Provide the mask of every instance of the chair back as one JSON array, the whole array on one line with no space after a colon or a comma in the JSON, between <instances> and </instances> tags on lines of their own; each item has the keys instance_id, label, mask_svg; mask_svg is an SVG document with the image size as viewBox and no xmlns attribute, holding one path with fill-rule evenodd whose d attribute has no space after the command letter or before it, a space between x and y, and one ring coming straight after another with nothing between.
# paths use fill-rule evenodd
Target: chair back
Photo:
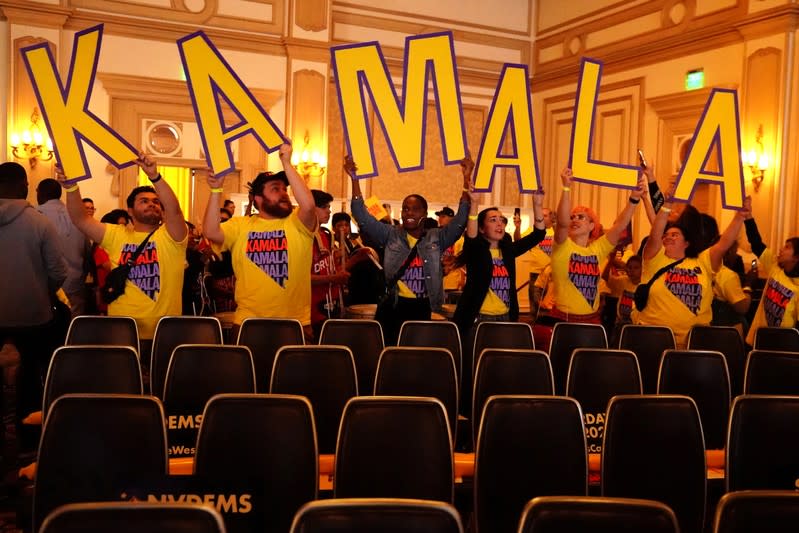
<instances>
[{"instance_id":1,"label":"chair back","mask_svg":"<svg viewBox=\"0 0 799 533\"><path fill-rule=\"evenodd\" d=\"M643 394L654 394L657 389L659 367L663 351L676 348L676 343L674 335L671 329L665 326L643 325L635 325L629 324L623 326L620 334L619 349L631 350L637 357L641 373Z\"/></svg>"},{"instance_id":2,"label":"chair back","mask_svg":"<svg viewBox=\"0 0 799 533\"><path fill-rule=\"evenodd\" d=\"M799 476L799 456L796 452L796 446L799 441L799 397L791 396L771 396L743 395L736 398L732 403L726 452L726 472L725 479L728 492L743 490L794 490Z\"/></svg>"},{"instance_id":3,"label":"chair back","mask_svg":"<svg viewBox=\"0 0 799 533\"><path fill-rule=\"evenodd\" d=\"M374 396L411 396L432 397L438 399L445 407L452 437L457 436L458 400L458 387L456 369L452 354L445 348L433 348L393 346L385 348L381 354L378 364L374 387Z\"/></svg>"},{"instance_id":4,"label":"chair back","mask_svg":"<svg viewBox=\"0 0 799 533\"><path fill-rule=\"evenodd\" d=\"M679 527L673 511L666 505L658 501L625 498L558 496L544 496L533 499L524 509L518 533L549 533L579 531L590 531L594 533L615 533L622 531L629 533L679 533Z\"/></svg>"},{"instance_id":5,"label":"chair back","mask_svg":"<svg viewBox=\"0 0 799 533\"><path fill-rule=\"evenodd\" d=\"M578 348L573 351L568 373L566 395L577 400L581 407L584 419L587 447L590 453L601 453L602 441L604 432L607 406L612 397L618 395L641 394L641 379L637 359L633 352L625 350Z\"/></svg>"},{"instance_id":6,"label":"chair back","mask_svg":"<svg viewBox=\"0 0 799 533\"><path fill-rule=\"evenodd\" d=\"M55 400L43 427L38 456L37 472L33 495L33 532L38 531L46 516L58 506L69 503L117 501L124 490L140 481L146 482L167 475L167 456L164 414L160 401L154 397L138 395L68 394Z\"/></svg>"},{"instance_id":7,"label":"chair back","mask_svg":"<svg viewBox=\"0 0 799 533\"><path fill-rule=\"evenodd\" d=\"M554 385L550 360L545 352L536 350L506 349L485 349L480 355L474 381L470 419L472 423L472 441L475 446L485 403L492 395L554 395Z\"/></svg>"},{"instance_id":8,"label":"chair back","mask_svg":"<svg viewBox=\"0 0 799 533\"><path fill-rule=\"evenodd\" d=\"M289 533L464 533L459 513L452 505L441 502L410 499L375 498L341 498L315 501L304 506L297 514Z\"/></svg>"},{"instance_id":9,"label":"chair back","mask_svg":"<svg viewBox=\"0 0 799 533\"><path fill-rule=\"evenodd\" d=\"M399 335L398 346L435 347L444 348L450 351L454 359L460 386L462 374L462 345L459 330L453 322L436 320L428 321L407 321L402 324Z\"/></svg>"},{"instance_id":10,"label":"chair back","mask_svg":"<svg viewBox=\"0 0 799 533\"><path fill-rule=\"evenodd\" d=\"M116 533L138 533L142 532L153 533L225 533L225 527L219 513L210 507L181 503L160 504L144 502L110 502L106 503L92 503L70 504L62 506L53 511L44 521L40 533L106 533L112 531Z\"/></svg>"},{"instance_id":11,"label":"chair back","mask_svg":"<svg viewBox=\"0 0 799 533\"><path fill-rule=\"evenodd\" d=\"M138 355L132 346L94 346L76 345L59 347L53 354L45 382L42 411L45 417L53 401L64 394L76 393L143 394L142 381Z\"/></svg>"},{"instance_id":12,"label":"chair back","mask_svg":"<svg viewBox=\"0 0 799 533\"><path fill-rule=\"evenodd\" d=\"M253 491L258 493L258 504L264 506L256 512L264 518L257 531L275 533L288 531L294 515L304 503L317 499L318 467L316 439L311 406L307 399L299 396L255 394L223 394L215 396L208 401L203 414L203 421L197 441L197 451L194 464L194 474L210 482L241 482L245 480Z\"/></svg>"},{"instance_id":13,"label":"chair back","mask_svg":"<svg viewBox=\"0 0 799 533\"><path fill-rule=\"evenodd\" d=\"M753 350L748 353L744 382L744 394L779 395L799 395L799 352L788 352L761 350Z\"/></svg>"},{"instance_id":14,"label":"chair back","mask_svg":"<svg viewBox=\"0 0 799 533\"><path fill-rule=\"evenodd\" d=\"M292 319L268 318L247 318L242 323L238 335L237 344L247 346L252 354L256 377L256 391L264 393L268 392L275 355L280 348L284 346L304 344L304 335L302 327L299 321Z\"/></svg>"},{"instance_id":15,"label":"chair back","mask_svg":"<svg viewBox=\"0 0 799 533\"><path fill-rule=\"evenodd\" d=\"M769 327L761 327L755 331L754 349L761 350L770 350L799 352L799 329L795 328Z\"/></svg>"},{"instance_id":16,"label":"chair back","mask_svg":"<svg viewBox=\"0 0 799 533\"><path fill-rule=\"evenodd\" d=\"M452 503L454 494L453 474L454 470L451 439L445 409L442 403L432 398L392 397L360 397L349 400L343 414L336 452L334 490L334 497L381 497L426 499Z\"/></svg>"},{"instance_id":17,"label":"chair back","mask_svg":"<svg viewBox=\"0 0 799 533\"><path fill-rule=\"evenodd\" d=\"M734 397L742 393L743 387L746 352L744 343L738 330L731 326L693 326L689 332L687 348L693 350L707 350L718 351L724 354L729 374L730 382L731 396Z\"/></svg>"},{"instance_id":18,"label":"chair back","mask_svg":"<svg viewBox=\"0 0 799 533\"><path fill-rule=\"evenodd\" d=\"M163 396L164 407L167 417L167 422L170 457L194 456L198 432L203 420L202 414L208 401L217 394L230 393L255 393L255 380L251 354L246 346L226 345L203 345L187 344L176 347L168 366Z\"/></svg>"},{"instance_id":19,"label":"chair back","mask_svg":"<svg viewBox=\"0 0 799 533\"><path fill-rule=\"evenodd\" d=\"M219 320L214 317L188 316L165 316L158 321L154 334L150 364L150 392L155 396L162 399L167 370L174 349L181 344L222 344L222 329Z\"/></svg>"},{"instance_id":20,"label":"chair back","mask_svg":"<svg viewBox=\"0 0 799 533\"><path fill-rule=\"evenodd\" d=\"M287 346L279 349L276 356L270 384L270 393L299 395L308 398L312 406L316 430L319 454L334 454L342 414L345 406L350 399L358 395L357 375L352 353L346 346L306 345L304 346Z\"/></svg>"},{"instance_id":21,"label":"chair back","mask_svg":"<svg viewBox=\"0 0 799 533\"><path fill-rule=\"evenodd\" d=\"M67 334L65 345L101 345L130 346L139 354L140 348L138 330L135 320L131 317L121 316L107 316L81 315L72 319ZM149 354L141 354L142 358L149 358Z\"/></svg>"},{"instance_id":22,"label":"chair back","mask_svg":"<svg viewBox=\"0 0 799 533\"><path fill-rule=\"evenodd\" d=\"M666 350L663 355L659 373L657 394L689 395L695 402L701 419L706 449L721 449L725 447L730 404L730 387L725 357L721 352L698 350Z\"/></svg>"},{"instance_id":23,"label":"chair back","mask_svg":"<svg viewBox=\"0 0 799 533\"><path fill-rule=\"evenodd\" d=\"M713 533L745 533L757 531L766 531L770 533L792 533L796 531L799 520L799 493L793 490L780 491L762 490L730 492L722 496L717 506Z\"/></svg>"},{"instance_id":24,"label":"chair back","mask_svg":"<svg viewBox=\"0 0 799 533\"><path fill-rule=\"evenodd\" d=\"M699 533L703 530L706 498L706 471L704 443L700 418L695 402L687 396L615 396L608 407L601 463L601 496L645 498L662 502L674 510L682 533Z\"/></svg>"},{"instance_id":25,"label":"chair back","mask_svg":"<svg viewBox=\"0 0 799 533\"><path fill-rule=\"evenodd\" d=\"M385 346L380 323L374 320L360 319L331 319L324 322L320 336L319 345L340 345L347 346L351 351L354 359L358 382L358 390L363 393L373 390L375 373L380 354Z\"/></svg>"},{"instance_id":26,"label":"chair back","mask_svg":"<svg viewBox=\"0 0 799 533\"><path fill-rule=\"evenodd\" d=\"M475 521L477 533L512 533L516 531L520 514L529 500L540 495L587 495L587 460L584 428L579 404L573 398L544 396L493 396L486 403L481 423L475 458Z\"/></svg>"},{"instance_id":27,"label":"chair back","mask_svg":"<svg viewBox=\"0 0 799 533\"><path fill-rule=\"evenodd\" d=\"M572 323L560 322L553 327L549 350L549 355L552 366L555 383L555 393L559 395L565 394L568 369L573 350L577 348L608 348L607 336L603 326L596 324Z\"/></svg>"}]
</instances>

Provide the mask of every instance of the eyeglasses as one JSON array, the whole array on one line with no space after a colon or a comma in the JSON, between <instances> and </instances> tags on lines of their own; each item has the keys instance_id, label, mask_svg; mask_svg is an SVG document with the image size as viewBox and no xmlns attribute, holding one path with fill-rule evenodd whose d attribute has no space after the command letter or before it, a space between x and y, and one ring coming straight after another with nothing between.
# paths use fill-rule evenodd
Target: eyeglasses
<instances>
[{"instance_id":1,"label":"eyeglasses","mask_svg":"<svg viewBox=\"0 0 799 533\"><path fill-rule=\"evenodd\" d=\"M575 213L571 215L570 216L570 220L587 220L588 218L587 214L581 213Z\"/></svg>"}]
</instances>

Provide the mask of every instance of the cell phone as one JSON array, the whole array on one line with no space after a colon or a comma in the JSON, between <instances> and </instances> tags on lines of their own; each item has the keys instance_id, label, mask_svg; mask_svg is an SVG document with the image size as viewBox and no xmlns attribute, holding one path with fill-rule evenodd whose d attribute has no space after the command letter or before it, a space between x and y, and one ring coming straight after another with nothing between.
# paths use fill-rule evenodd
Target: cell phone
<instances>
[{"instance_id":1,"label":"cell phone","mask_svg":"<svg viewBox=\"0 0 799 533\"><path fill-rule=\"evenodd\" d=\"M520 216L520 208L518 207L517 206L514 210L514 216Z\"/></svg>"},{"instance_id":2,"label":"cell phone","mask_svg":"<svg viewBox=\"0 0 799 533\"><path fill-rule=\"evenodd\" d=\"M758 264L757 259L753 259L751 262L751 269L757 269Z\"/></svg>"},{"instance_id":3,"label":"cell phone","mask_svg":"<svg viewBox=\"0 0 799 533\"><path fill-rule=\"evenodd\" d=\"M647 168L647 163L642 150L638 148L637 152L638 152L639 161L641 168Z\"/></svg>"}]
</instances>

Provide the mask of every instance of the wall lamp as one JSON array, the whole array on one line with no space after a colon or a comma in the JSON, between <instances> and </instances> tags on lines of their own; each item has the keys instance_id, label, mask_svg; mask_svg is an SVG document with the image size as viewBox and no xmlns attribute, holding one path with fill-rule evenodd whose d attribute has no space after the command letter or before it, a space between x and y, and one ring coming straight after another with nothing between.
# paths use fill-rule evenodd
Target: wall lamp
<instances>
[{"instance_id":1,"label":"wall lamp","mask_svg":"<svg viewBox=\"0 0 799 533\"><path fill-rule=\"evenodd\" d=\"M751 179L755 192L758 192L761 185L764 179L765 172L769 167L769 156L765 153L762 140L763 136L763 127L761 123L758 128L755 140L755 146L747 152L742 153L742 162L749 168L751 175Z\"/></svg>"},{"instance_id":2,"label":"wall lamp","mask_svg":"<svg viewBox=\"0 0 799 533\"><path fill-rule=\"evenodd\" d=\"M10 136L10 144L13 156L17 159L27 159L31 168L36 166L37 161L48 161L52 159L54 155L52 140L42 130L39 124L40 117L38 108L35 106L33 112L30 118L30 124L28 128L20 132L18 131L12 132Z\"/></svg>"},{"instance_id":3,"label":"wall lamp","mask_svg":"<svg viewBox=\"0 0 799 533\"><path fill-rule=\"evenodd\" d=\"M309 146L309 133L307 129L304 138L304 145L301 151L293 153L291 162L301 176L307 181L311 178L320 178L326 173L327 158L318 150L311 150Z\"/></svg>"}]
</instances>

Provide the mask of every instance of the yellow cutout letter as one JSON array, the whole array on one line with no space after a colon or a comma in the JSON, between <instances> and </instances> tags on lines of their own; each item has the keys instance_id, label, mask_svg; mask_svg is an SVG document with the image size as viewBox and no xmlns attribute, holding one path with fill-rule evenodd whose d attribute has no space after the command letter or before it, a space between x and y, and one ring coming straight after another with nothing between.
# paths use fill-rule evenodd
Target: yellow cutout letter
<instances>
[{"instance_id":1,"label":"yellow cutout letter","mask_svg":"<svg viewBox=\"0 0 799 533\"><path fill-rule=\"evenodd\" d=\"M569 165L572 169L575 180L622 188L633 188L637 185L639 168L632 166L605 162L591 159L591 143L595 110L601 77L602 63L593 59L583 58L581 68L581 74L578 82L573 123Z\"/></svg>"},{"instance_id":2,"label":"yellow cutout letter","mask_svg":"<svg viewBox=\"0 0 799 533\"><path fill-rule=\"evenodd\" d=\"M67 78L68 86L64 90L47 43L36 44L21 50L37 98L59 163L71 182L91 177L83 147L79 140L83 139L120 169L132 164L138 155L136 149L123 139L106 124L88 110L102 38L103 26L99 25L75 34L72 61Z\"/></svg>"},{"instance_id":3,"label":"yellow cutout letter","mask_svg":"<svg viewBox=\"0 0 799 533\"><path fill-rule=\"evenodd\" d=\"M495 167L507 167L516 168L518 172L520 192L531 192L541 188L535 145L532 117L531 95L529 85L528 71L526 65L517 65L505 64L500 79L488 119L483 140L476 164L475 183L475 191L488 192L492 187ZM512 132L513 155L500 155L505 130Z\"/></svg>"},{"instance_id":4,"label":"yellow cutout letter","mask_svg":"<svg viewBox=\"0 0 799 533\"><path fill-rule=\"evenodd\" d=\"M676 179L674 196L674 200L689 201L697 182L702 181L721 184L722 204L724 208L732 209L743 208L744 180L740 157L741 151L737 91L728 89L713 89L710 95L704 111L695 131L692 143L683 166ZM706 170L707 164L716 145L718 149L719 168L717 172Z\"/></svg>"},{"instance_id":5,"label":"yellow cutout letter","mask_svg":"<svg viewBox=\"0 0 799 533\"><path fill-rule=\"evenodd\" d=\"M336 82L345 136L349 152L358 165L358 179L377 175L371 132L368 123L364 85L368 87L369 93L396 165L401 172L423 168L424 136L426 121L428 74L434 76L438 116L445 163L454 164L464 158L466 151L465 132L455 62L452 32L407 37L402 108L397 96L379 45L375 42L341 46L331 49L333 69Z\"/></svg>"},{"instance_id":6,"label":"yellow cutout letter","mask_svg":"<svg viewBox=\"0 0 799 533\"><path fill-rule=\"evenodd\" d=\"M232 141L251 132L267 152L272 152L285 142L285 138L269 116L203 32L195 32L177 41L205 152L208 165L216 175L223 175L235 169L231 147ZM218 98L223 98L240 119L238 123L228 128L225 124Z\"/></svg>"}]
</instances>

